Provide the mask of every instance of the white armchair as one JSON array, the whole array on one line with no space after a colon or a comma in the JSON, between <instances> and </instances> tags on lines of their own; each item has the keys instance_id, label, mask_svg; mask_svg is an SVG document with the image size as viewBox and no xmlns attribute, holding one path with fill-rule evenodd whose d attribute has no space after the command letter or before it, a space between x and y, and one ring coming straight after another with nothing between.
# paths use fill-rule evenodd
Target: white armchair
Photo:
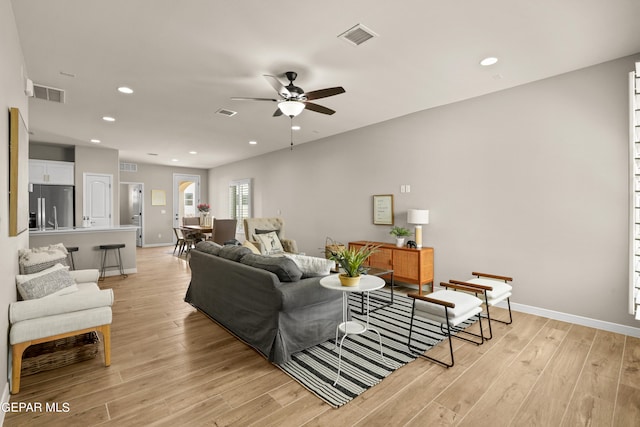
<instances>
[{"instance_id":1,"label":"white armchair","mask_svg":"<svg viewBox=\"0 0 640 427\"><path fill-rule=\"evenodd\" d=\"M291 239L287 239L285 235L285 228L284 219L277 217L271 218L250 218L244 219L244 224L245 238L263 253L265 252L263 249L262 245L254 236L258 234L263 234L271 231L275 231L280 242L285 252L294 253L298 253L298 250L296 241Z\"/></svg>"},{"instance_id":2,"label":"white armchair","mask_svg":"<svg viewBox=\"0 0 640 427\"><path fill-rule=\"evenodd\" d=\"M100 290L97 284L99 276L99 269L68 271L78 287L74 292L63 294L54 294L43 297L11 303L9 307L9 320L10 324L9 339L12 350L11 394L19 393L23 353L29 346L94 331L102 333L104 347L105 367L111 364L111 354L110 325L112 321L112 306L114 298L112 289Z\"/></svg>"}]
</instances>

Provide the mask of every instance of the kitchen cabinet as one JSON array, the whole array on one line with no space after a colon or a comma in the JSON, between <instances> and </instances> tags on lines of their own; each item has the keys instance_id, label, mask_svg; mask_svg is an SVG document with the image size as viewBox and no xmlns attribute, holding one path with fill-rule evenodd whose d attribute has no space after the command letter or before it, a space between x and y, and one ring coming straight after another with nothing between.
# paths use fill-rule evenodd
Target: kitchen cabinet
<instances>
[{"instance_id":1,"label":"kitchen cabinet","mask_svg":"<svg viewBox=\"0 0 640 427\"><path fill-rule=\"evenodd\" d=\"M66 185L75 185L75 179L74 162L68 162L30 159L29 162L29 182L33 184Z\"/></svg>"}]
</instances>

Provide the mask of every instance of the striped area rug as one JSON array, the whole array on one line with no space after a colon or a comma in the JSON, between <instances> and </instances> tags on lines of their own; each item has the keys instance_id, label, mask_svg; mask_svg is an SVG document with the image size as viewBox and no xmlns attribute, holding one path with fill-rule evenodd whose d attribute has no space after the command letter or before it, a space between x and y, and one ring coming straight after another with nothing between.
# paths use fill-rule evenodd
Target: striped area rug
<instances>
[{"instance_id":1,"label":"striped area rug","mask_svg":"<svg viewBox=\"0 0 640 427\"><path fill-rule=\"evenodd\" d=\"M294 354L291 361L277 366L323 400L334 407L342 406L371 387L379 383L397 369L417 358L407 350L407 341L411 311L412 299L395 293L393 305L381 308L370 314L369 325L381 334L384 363L381 359L378 335L371 330L359 335L351 335L343 341L341 371L338 383L333 385L337 375L338 359L338 349L333 339L329 341ZM440 331L440 326L429 322L425 319L415 318L411 345L426 350L446 338ZM374 309L382 304L373 298L389 299L389 292L382 290L371 292L371 308ZM360 311L360 295L350 294L349 303L353 311ZM366 322L366 315L352 314L353 319Z\"/></svg>"}]
</instances>

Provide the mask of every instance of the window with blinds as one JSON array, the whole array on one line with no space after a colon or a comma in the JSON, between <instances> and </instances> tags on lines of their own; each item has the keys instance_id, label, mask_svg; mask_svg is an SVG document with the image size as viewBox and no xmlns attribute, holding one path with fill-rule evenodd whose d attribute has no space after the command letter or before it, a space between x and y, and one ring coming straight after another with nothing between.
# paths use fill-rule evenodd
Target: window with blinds
<instances>
[{"instance_id":1,"label":"window with blinds","mask_svg":"<svg viewBox=\"0 0 640 427\"><path fill-rule=\"evenodd\" d=\"M237 232L243 232L243 219L251 217L251 179L244 179L242 180L232 181L229 185L229 217L238 220L237 225Z\"/></svg>"},{"instance_id":2,"label":"window with blinds","mask_svg":"<svg viewBox=\"0 0 640 427\"><path fill-rule=\"evenodd\" d=\"M630 314L635 315L636 320L640 320L640 62L635 63L635 71L631 72L629 80L630 94L630 167L631 174L630 181L630 202L631 210L630 217L631 221L630 228L630 287L629 308Z\"/></svg>"}]
</instances>

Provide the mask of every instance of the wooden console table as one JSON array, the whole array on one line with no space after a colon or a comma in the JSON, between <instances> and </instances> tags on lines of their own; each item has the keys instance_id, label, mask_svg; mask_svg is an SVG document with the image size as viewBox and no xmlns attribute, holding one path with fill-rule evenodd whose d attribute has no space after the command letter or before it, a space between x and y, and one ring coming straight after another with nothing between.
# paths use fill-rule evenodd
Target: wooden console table
<instances>
[{"instance_id":1,"label":"wooden console table","mask_svg":"<svg viewBox=\"0 0 640 427\"><path fill-rule=\"evenodd\" d=\"M433 293L434 269L434 249L430 247L424 247L420 249L416 249L404 247L398 247L394 244L381 242L359 241L349 242L349 248L358 248L368 244L381 245L377 252L371 255L365 265L383 269L392 269L394 272L394 279L397 281L418 285L419 293L422 296L422 285L427 284L431 284L431 290Z\"/></svg>"}]
</instances>

